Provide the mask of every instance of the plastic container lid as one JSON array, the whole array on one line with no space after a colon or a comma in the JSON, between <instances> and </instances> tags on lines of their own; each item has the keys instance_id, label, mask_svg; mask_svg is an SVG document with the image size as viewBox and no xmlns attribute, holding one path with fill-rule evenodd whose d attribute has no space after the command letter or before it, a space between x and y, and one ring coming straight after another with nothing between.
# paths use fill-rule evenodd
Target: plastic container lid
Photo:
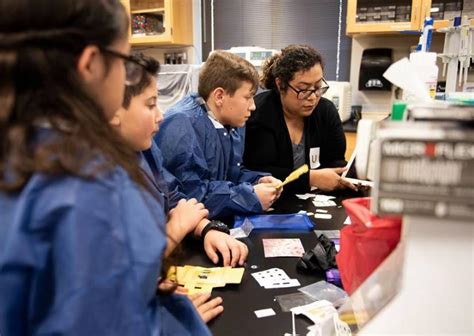
<instances>
[{"instance_id":1,"label":"plastic container lid","mask_svg":"<svg viewBox=\"0 0 474 336\"><path fill-rule=\"evenodd\" d=\"M392 107L391 120L396 121L401 121L405 120L405 113L407 105L407 103L406 102L398 101L399 102L394 102Z\"/></svg>"}]
</instances>

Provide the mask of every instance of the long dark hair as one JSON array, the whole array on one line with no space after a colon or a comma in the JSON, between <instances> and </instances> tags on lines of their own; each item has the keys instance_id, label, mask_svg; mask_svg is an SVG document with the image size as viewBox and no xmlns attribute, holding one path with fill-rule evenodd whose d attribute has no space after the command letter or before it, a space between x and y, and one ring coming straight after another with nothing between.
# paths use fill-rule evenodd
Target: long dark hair
<instances>
[{"instance_id":1,"label":"long dark hair","mask_svg":"<svg viewBox=\"0 0 474 336\"><path fill-rule=\"evenodd\" d=\"M310 46L306 45L290 45L281 50L281 53L274 55L265 62L262 68L261 84L264 88L274 90L278 93L278 88L274 80L278 77L281 81L280 90L286 91L288 87L288 83L294 78L295 73L311 69L314 65L319 64L324 68L322 57L320 53Z\"/></svg>"},{"instance_id":2,"label":"long dark hair","mask_svg":"<svg viewBox=\"0 0 474 336\"><path fill-rule=\"evenodd\" d=\"M0 5L0 189L12 191L21 190L35 172L58 175L66 173L89 177L93 176L98 170L84 175L84 165L99 154L106 159L99 169L111 169L117 165L122 166L137 183L144 185L143 178L136 164L136 153L112 130L101 107L85 90L79 79L75 68L78 56L86 46L92 44L105 47L127 36L128 20L124 9L119 0L1 0ZM48 124L59 136L47 143L35 144L38 124Z\"/></svg>"}]
</instances>

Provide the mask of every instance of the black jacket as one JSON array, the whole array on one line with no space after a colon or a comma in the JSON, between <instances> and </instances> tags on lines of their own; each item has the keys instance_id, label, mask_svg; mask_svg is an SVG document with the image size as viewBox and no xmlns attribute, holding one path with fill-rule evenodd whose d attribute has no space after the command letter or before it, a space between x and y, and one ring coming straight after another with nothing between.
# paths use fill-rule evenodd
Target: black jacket
<instances>
[{"instance_id":1,"label":"black jacket","mask_svg":"<svg viewBox=\"0 0 474 336\"><path fill-rule=\"evenodd\" d=\"M256 108L246 125L246 136L244 158L244 165L250 169L268 172L283 181L294 169L293 164L293 154L291 141L284 117L279 94L272 90L260 93L255 98ZM319 161L321 165L317 168L343 167L346 163L344 156L346 148L346 140L338 113L333 103L327 99L322 97L310 116L304 118L305 161L310 167L310 148L319 147L320 154ZM310 190L309 181L309 174L305 174L296 181L285 186L285 190L289 192L306 192Z\"/></svg>"}]
</instances>

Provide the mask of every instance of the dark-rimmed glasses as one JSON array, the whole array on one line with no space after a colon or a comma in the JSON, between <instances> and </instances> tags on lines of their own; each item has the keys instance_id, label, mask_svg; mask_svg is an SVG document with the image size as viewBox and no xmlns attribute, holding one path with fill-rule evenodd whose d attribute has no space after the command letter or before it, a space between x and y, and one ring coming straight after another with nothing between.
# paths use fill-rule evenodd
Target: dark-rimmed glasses
<instances>
[{"instance_id":1,"label":"dark-rimmed glasses","mask_svg":"<svg viewBox=\"0 0 474 336\"><path fill-rule=\"evenodd\" d=\"M306 89L300 90L302 89L297 89L288 83L288 87L292 89L297 95L297 99L302 100L308 99L313 93L318 97L319 97L325 94L329 88L329 86L325 80L326 79L322 78L322 82L326 85L315 89Z\"/></svg>"},{"instance_id":2,"label":"dark-rimmed glasses","mask_svg":"<svg viewBox=\"0 0 474 336\"><path fill-rule=\"evenodd\" d=\"M140 61L135 59L130 56L121 53L104 47L99 47L100 50L105 53L124 60L125 72L126 72L125 85L131 86L138 84L143 77L146 65L141 63Z\"/></svg>"}]
</instances>

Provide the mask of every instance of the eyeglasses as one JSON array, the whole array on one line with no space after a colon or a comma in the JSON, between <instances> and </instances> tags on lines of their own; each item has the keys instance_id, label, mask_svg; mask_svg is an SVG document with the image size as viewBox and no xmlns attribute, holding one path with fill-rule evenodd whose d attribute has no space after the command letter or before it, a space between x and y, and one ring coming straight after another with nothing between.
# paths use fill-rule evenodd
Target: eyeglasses
<instances>
[{"instance_id":1,"label":"eyeglasses","mask_svg":"<svg viewBox=\"0 0 474 336\"><path fill-rule=\"evenodd\" d=\"M141 63L140 61L135 59L130 56L121 53L104 47L99 47L100 50L105 53L124 60L125 72L126 72L125 85L130 86L136 85L140 82L143 77L145 70L146 65Z\"/></svg>"},{"instance_id":2,"label":"eyeglasses","mask_svg":"<svg viewBox=\"0 0 474 336\"><path fill-rule=\"evenodd\" d=\"M297 99L302 100L308 99L313 93L318 97L319 97L325 94L329 88L329 86L325 80L326 79L322 78L322 82L326 85L325 86L314 89L306 89L302 90L298 89L295 88L288 83L288 87L292 89L297 95Z\"/></svg>"}]
</instances>

